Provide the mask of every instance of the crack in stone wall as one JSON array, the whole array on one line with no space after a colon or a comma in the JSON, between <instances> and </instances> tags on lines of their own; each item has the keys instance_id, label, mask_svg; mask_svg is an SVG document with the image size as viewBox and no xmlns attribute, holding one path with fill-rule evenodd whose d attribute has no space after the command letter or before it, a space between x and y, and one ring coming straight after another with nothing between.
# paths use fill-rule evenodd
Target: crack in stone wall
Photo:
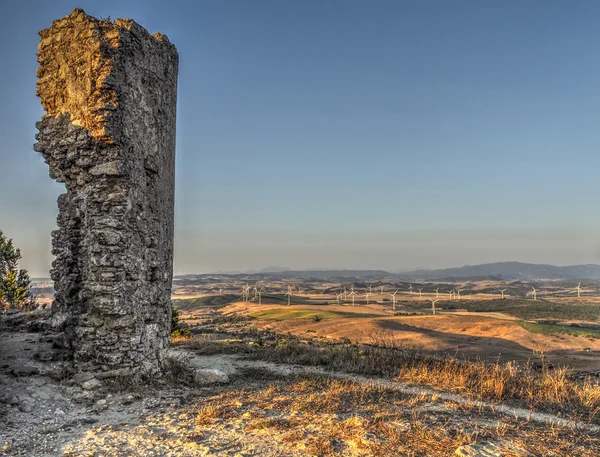
<instances>
[{"instance_id":1,"label":"crack in stone wall","mask_svg":"<svg viewBox=\"0 0 600 457\"><path fill-rule=\"evenodd\" d=\"M151 34L132 20L119 19L114 22L96 19L76 8L70 15L53 23L51 27L40 32L41 39L38 49L37 93L46 113L36 125L39 131L34 149L42 154L50 169L50 176L65 185L67 192L59 197L58 231L53 232L53 253L56 257L51 272L56 291L53 307L53 324L64 331L64 340L76 369L110 375L157 371L170 334L174 195L175 137L178 53L165 35Z\"/></svg>"}]
</instances>

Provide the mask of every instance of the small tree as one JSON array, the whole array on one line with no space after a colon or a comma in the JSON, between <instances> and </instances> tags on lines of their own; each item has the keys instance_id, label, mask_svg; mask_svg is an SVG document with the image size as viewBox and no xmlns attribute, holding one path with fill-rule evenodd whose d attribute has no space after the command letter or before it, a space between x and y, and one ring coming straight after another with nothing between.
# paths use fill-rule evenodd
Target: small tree
<instances>
[{"instance_id":1,"label":"small tree","mask_svg":"<svg viewBox=\"0 0 600 457\"><path fill-rule=\"evenodd\" d=\"M189 339L191 338L191 332L187 324L180 323L180 318L178 308L174 306L172 308L171 335L171 341L179 341Z\"/></svg>"},{"instance_id":2,"label":"small tree","mask_svg":"<svg viewBox=\"0 0 600 457\"><path fill-rule=\"evenodd\" d=\"M18 262L21 258L21 251L13 246L12 239L7 239L0 230L0 307L4 310L10 308L14 308L23 310L34 306L34 300L30 290L31 281L26 270L22 269L18 269Z\"/></svg>"}]
</instances>

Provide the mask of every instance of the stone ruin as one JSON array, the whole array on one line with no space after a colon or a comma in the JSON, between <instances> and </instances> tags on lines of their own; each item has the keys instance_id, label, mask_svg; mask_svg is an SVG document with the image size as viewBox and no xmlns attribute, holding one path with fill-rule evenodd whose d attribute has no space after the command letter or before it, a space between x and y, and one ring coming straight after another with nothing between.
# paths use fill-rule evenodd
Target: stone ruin
<instances>
[{"instance_id":1,"label":"stone ruin","mask_svg":"<svg viewBox=\"0 0 600 457\"><path fill-rule=\"evenodd\" d=\"M130 19L101 20L88 16L83 10L75 9L70 15L53 23L51 27L40 32L41 40L38 49L37 92L46 113L36 125L39 131L34 149L42 154L50 169L50 176L67 187L59 199L58 230L52 234L54 260L51 272L56 292L53 304L53 325L63 332L63 342L76 371L92 372L99 378L136 373L157 372L170 336L174 209L174 181L178 53L165 35L150 33Z\"/></svg>"}]
</instances>

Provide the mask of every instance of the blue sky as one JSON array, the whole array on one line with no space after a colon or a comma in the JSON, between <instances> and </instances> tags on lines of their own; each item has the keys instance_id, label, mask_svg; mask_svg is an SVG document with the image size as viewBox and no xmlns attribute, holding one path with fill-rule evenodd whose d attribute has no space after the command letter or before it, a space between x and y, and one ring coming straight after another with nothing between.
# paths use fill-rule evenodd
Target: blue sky
<instances>
[{"instance_id":1,"label":"blue sky","mask_svg":"<svg viewBox=\"0 0 600 457\"><path fill-rule=\"evenodd\" d=\"M33 1L3 5L0 17L1 62L0 109L0 229L22 247L25 265L35 275L45 275L50 263L50 231L55 228L56 200L63 187L49 179L46 165L32 149L36 122L43 113L35 93L37 32L78 6L97 17L131 17L149 30L167 34L180 52L176 202L176 273L237 270L275 265L292 267L381 268L439 267L507 260L568 264L600 261L600 224L598 171L600 167L600 60L598 56L600 3L593 1L298 1L53 1Z\"/></svg>"}]
</instances>

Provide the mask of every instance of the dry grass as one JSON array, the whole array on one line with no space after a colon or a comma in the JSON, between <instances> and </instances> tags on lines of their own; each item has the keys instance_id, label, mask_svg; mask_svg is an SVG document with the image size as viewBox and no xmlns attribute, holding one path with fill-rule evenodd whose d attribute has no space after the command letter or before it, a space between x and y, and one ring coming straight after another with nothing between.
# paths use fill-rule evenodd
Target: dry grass
<instances>
[{"instance_id":1,"label":"dry grass","mask_svg":"<svg viewBox=\"0 0 600 457\"><path fill-rule=\"evenodd\" d=\"M227 416L227 413L224 405L216 402L212 402L206 405L205 405L198 409L196 417L196 424L200 426L211 424L218 418L223 418Z\"/></svg>"},{"instance_id":2,"label":"dry grass","mask_svg":"<svg viewBox=\"0 0 600 457\"><path fill-rule=\"evenodd\" d=\"M507 402L537 410L562 413L575 419L598 423L598 413L600 409L600 386L588 378L580 382L572 379L568 370L564 368L550 369L546 364L538 371L530 364L520 367L513 363L489 363L482 361L463 361L450 356L440 358L427 356L413 350L397 347L393 341L380 341L377 345L360 347L346 346L316 346L303 344L284 346L275 351L258 351L252 355L258 358L281 362L326 366L338 371L388 377L400 381L428 386L439 390L457 393L475 400L485 400L497 403Z\"/></svg>"},{"instance_id":3,"label":"dry grass","mask_svg":"<svg viewBox=\"0 0 600 457\"><path fill-rule=\"evenodd\" d=\"M438 390L457 393L471 399L510 404L538 411L557 413L576 420L598 424L600 408L600 386L589 377L581 381L573 379L567 368L550 368L546 363L539 367L532 364L518 365L514 363L491 363L483 361L465 361L451 356L435 357L402 345L392 338L380 334L370 345L328 344L265 332L260 332L246 326L247 333L237 333L238 340L206 343L186 342L185 346L200 353L229 353L244 354L248 357L272 362L326 367L334 371L379 376L404 382L427 386ZM240 319L235 318L236 329L240 329ZM227 330L220 320L219 331Z\"/></svg>"},{"instance_id":4,"label":"dry grass","mask_svg":"<svg viewBox=\"0 0 600 457\"><path fill-rule=\"evenodd\" d=\"M600 386L593 383L590 378L577 382L571 379L569 371L565 368L550 369L547 365L543 365L541 370L537 370L530 364L520 367L513 363L488 363L481 361L460 361L451 356L441 359L411 359L401 365L395 379L401 381L426 385L437 389L459 393L473 399L490 401L498 403L508 400L517 401L533 410L545 410L557 412L569 412L587 421L593 422L600 408Z\"/></svg>"},{"instance_id":5,"label":"dry grass","mask_svg":"<svg viewBox=\"0 0 600 457\"><path fill-rule=\"evenodd\" d=\"M451 456L458 447L475 443L494 442L503 455L531 455L592 457L600 453L600 438L572 428L531 424L508 417L461 407L450 402L441 405L435 396L425 395L414 397L383 387L318 376L304 376L272 381L264 385L264 381L256 382L241 389L235 386L206 400L196 411L196 433L201 436L216 426L228 427L232 423L242 423L244 432L275 440L308 455L327 456L331 455L416 456Z\"/></svg>"}]
</instances>

